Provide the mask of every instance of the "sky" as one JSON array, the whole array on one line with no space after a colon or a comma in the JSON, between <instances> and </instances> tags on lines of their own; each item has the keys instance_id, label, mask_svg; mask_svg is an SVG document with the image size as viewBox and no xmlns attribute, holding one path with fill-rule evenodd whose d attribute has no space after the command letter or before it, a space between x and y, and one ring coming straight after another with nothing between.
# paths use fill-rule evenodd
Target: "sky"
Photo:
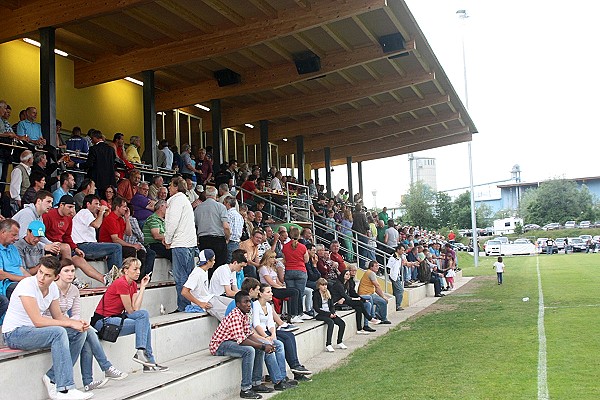
<instances>
[{"instance_id":1,"label":"sky","mask_svg":"<svg viewBox=\"0 0 600 400\"><path fill-rule=\"evenodd\" d=\"M600 13L600 2L573 0L567 3L553 0L501 1L405 0L456 91L465 103L461 37L464 29L469 111L479 133L474 135L472 144L474 185L510 179L514 164L520 165L522 181L533 181L559 177L571 178L600 175L594 148L598 143L595 136L598 102L595 98L600 91L600 80L596 76L600 68L600 58L597 54L600 26L596 18ZM409 166L407 154L395 157L363 162L364 201L367 207L395 207L410 185ZM438 191L469 186L468 145L464 143L416 153L415 156L436 158ZM347 187L346 166L337 166L332 174L333 193ZM455 12L460 9L466 10L469 17L463 24ZM354 192L358 191L357 165L353 164ZM325 183L325 173L320 169L320 182Z\"/></svg>"}]
</instances>

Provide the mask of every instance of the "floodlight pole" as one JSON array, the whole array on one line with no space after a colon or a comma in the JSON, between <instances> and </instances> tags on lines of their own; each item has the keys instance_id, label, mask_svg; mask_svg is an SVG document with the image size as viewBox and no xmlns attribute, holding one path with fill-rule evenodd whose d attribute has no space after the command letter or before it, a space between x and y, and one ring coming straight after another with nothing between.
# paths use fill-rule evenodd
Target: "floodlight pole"
<instances>
[{"instance_id":1,"label":"floodlight pole","mask_svg":"<svg viewBox=\"0 0 600 400\"><path fill-rule=\"evenodd\" d=\"M479 253L477 243L477 237L476 215L474 191L473 178L472 155L472 140L468 142L468 151L470 187L470 201L471 211L472 233L472 237L474 260L474 266L478 268L479 260ZM465 104L467 111L469 108L467 74L466 60L465 43L465 22L468 17L466 10L458 10L456 13L462 21L462 27L461 42L462 46L463 68L464 88Z\"/></svg>"}]
</instances>

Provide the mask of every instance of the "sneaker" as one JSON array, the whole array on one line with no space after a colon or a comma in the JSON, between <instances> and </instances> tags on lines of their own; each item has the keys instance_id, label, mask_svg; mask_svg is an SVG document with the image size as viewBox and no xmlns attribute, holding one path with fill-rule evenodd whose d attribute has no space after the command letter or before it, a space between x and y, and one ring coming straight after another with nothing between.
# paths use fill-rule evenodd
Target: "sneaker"
<instances>
[{"instance_id":1,"label":"sneaker","mask_svg":"<svg viewBox=\"0 0 600 400\"><path fill-rule=\"evenodd\" d=\"M45 374L44 374L42 378L42 380L46 388L49 398L53 399L56 398L57 393L55 384L51 382L50 378Z\"/></svg>"},{"instance_id":2,"label":"sneaker","mask_svg":"<svg viewBox=\"0 0 600 400\"><path fill-rule=\"evenodd\" d=\"M246 389L248 390L241 390L240 393L240 397L246 399L262 399L262 395L258 394L251 389Z\"/></svg>"},{"instance_id":3,"label":"sneaker","mask_svg":"<svg viewBox=\"0 0 600 400\"><path fill-rule=\"evenodd\" d=\"M332 345L327 345L325 349L326 349L327 352L335 352L334 347L333 349Z\"/></svg>"},{"instance_id":4,"label":"sneaker","mask_svg":"<svg viewBox=\"0 0 600 400\"><path fill-rule=\"evenodd\" d=\"M391 321L387 320L383 320L382 322L381 320L381 324L391 324Z\"/></svg>"},{"instance_id":5,"label":"sneaker","mask_svg":"<svg viewBox=\"0 0 600 400\"><path fill-rule=\"evenodd\" d=\"M366 335L370 334L370 332L363 330L358 330L357 333L357 335Z\"/></svg>"},{"instance_id":6,"label":"sneaker","mask_svg":"<svg viewBox=\"0 0 600 400\"><path fill-rule=\"evenodd\" d=\"M107 383L109 379L108 378L104 378L106 379L94 381L89 384L84 386L84 391L87 392L91 391L95 389L103 387Z\"/></svg>"},{"instance_id":7,"label":"sneaker","mask_svg":"<svg viewBox=\"0 0 600 400\"><path fill-rule=\"evenodd\" d=\"M291 332L299 329L299 327L289 323L284 325L283 325L278 328L279 329L283 331Z\"/></svg>"},{"instance_id":8,"label":"sneaker","mask_svg":"<svg viewBox=\"0 0 600 400\"><path fill-rule=\"evenodd\" d=\"M81 390L74 389L70 389L67 393L57 392L56 397L52 398L54 399L61 400L86 400L90 398L94 395L92 392L85 393L80 391Z\"/></svg>"},{"instance_id":9,"label":"sneaker","mask_svg":"<svg viewBox=\"0 0 600 400\"><path fill-rule=\"evenodd\" d=\"M294 379L299 382L311 382L312 380L313 379L309 376L305 375L294 374Z\"/></svg>"},{"instance_id":10,"label":"sneaker","mask_svg":"<svg viewBox=\"0 0 600 400\"><path fill-rule=\"evenodd\" d=\"M284 382L288 385L292 387L298 386L298 381L294 379L290 379L286 376L283 381Z\"/></svg>"},{"instance_id":11,"label":"sneaker","mask_svg":"<svg viewBox=\"0 0 600 400\"><path fill-rule=\"evenodd\" d=\"M276 391L283 391L291 388L294 387L290 385L283 380L273 386Z\"/></svg>"},{"instance_id":12,"label":"sneaker","mask_svg":"<svg viewBox=\"0 0 600 400\"><path fill-rule=\"evenodd\" d=\"M382 321L376 318L372 318L369 322L375 325L377 325L381 323Z\"/></svg>"},{"instance_id":13,"label":"sneaker","mask_svg":"<svg viewBox=\"0 0 600 400\"><path fill-rule=\"evenodd\" d=\"M396 311L402 311L405 309L403 307L399 306L397 306L396 309Z\"/></svg>"},{"instance_id":14,"label":"sneaker","mask_svg":"<svg viewBox=\"0 0 600 400\"><path fill-rule=\"evenodd\" d=\"M121 276L121 273L119 269L116 265L113 265L109 272L111 275L112 282L113 281L117 279Z\"/></svg>"},{"instance_id":15,"label":"sneaker","mask_svg":"<svg viewBox=\"0 0 600 400\"><path fill-rule=\"evenodd\" d=\"M107 273L103 275L103 282L104 286L108 287L113 282L112 277L110 272L107 272Z\"/></svg>"},{"instance_id":16,"label":"sneaker","mask_svg":"<svg viewBox=\"0 0 600 400\"><path fill-rule=\"evenodd\" d=\"M89 285L87 283L79 281L77 278L75 278L72 283L80 290L88 288Z\"/></svg>"},{"instance_id":17,"label":"sneaker","mask_svg":"<svg viewBox=\"0 0 600 400\"><path fill-rule=\"evenodd\" d=\"M306 313L304 313L299 317L303 320L310 320L314 318L310 315Z\"/></svg>"},{"instance_id":18,"label":"sneaker","mask_svg":"<svg viewBox=\"0 0 600 400\"><path fill-rule=\"evenodd\" d=\"M151 367L155 365L155 363L151 361L147 357L144 350L138 349L136 353L133 357L133 361L144 365L145 366Z\"/></svg>"},{"instance_id":19,"label":"sneaker","mask_svg":"<svg viewBox=\"0 0 600 400\"><path fill-rule=\"evenodd\" d=\"M291 318L290 323L294 324L297 323L302 323L305 321L299 316L295 316Z\"/></svg>"},{"instance_id":20,"label":"sneaker","mask_svg":"<svg viewBox=\"0 0 600 400\"><path fill-rule=\"evenodd\" d=\"M115 380L121 380L127 377L129 375L128 374L117 369L113 366L112 366L106 371L105 372L105 377L108 378Z\"/></svg>"},{"instance_id":21,"label":"sneaker","mask_svg":"<svg viewBox=\"0 0 600 400\"><path fill-rule=\"evenodd\" d=\"M339 343L335 346L340 349L348 349L348 347L342 342Z\"/></svg>"},{"instance_id":22,"label":"sneaker","mask_svg":"<svg viewBox=\"0 0 600 400\"><path fill-rule=\"evenodd\" d=\"M364 331L369 332L376 332L376 330L368 326L364 326L363 329Z\"/></svg>"},{"instance_id":23,"label":"sneaker","mask_svg":"<svg viewBox=\"0 0 600 400\"><path fill-rule=\"evenodd\" d=\"M291 368L291 370L294 374L303 375L312 374L312 371L308 370L308 369L301 365L298 366L293 368Z\"/></svg>"},{"instance_id":24,"label":"sneaker","mask_svg":"<svg viewBox=\"0 0 600 400\"><path fill-rule=\"evenodd\" d=\"M148 366L149 365L144 365L143 370L144 373L163 372L165 372L169 370L169 367L163 366L156 364L155 364Z\"/></svg>"},{"instance_id":25,"label":"sneaker","mask_svg":"<svg viewBox=\"0 0 600 400\"><path fill-rule=\"evenodd\" d=\"M274 391L274 389L269 387L262 384L256 386L254 386L253 385L251 390L256 393L270 393Z\"/></svg>"}]
</instances>

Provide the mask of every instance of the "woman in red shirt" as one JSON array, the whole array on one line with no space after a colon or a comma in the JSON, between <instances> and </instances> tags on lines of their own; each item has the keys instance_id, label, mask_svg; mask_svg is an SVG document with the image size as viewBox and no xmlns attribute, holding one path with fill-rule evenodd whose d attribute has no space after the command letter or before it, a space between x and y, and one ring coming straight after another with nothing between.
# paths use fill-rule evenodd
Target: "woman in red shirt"
<instances>
[{"instance_id":1,"label":"woman in red shirt","mask_svg":"<svg viewBox=\"0 0 600 400\"><path fill-rule=\"evenodd\" d=\"M137 258L131 257L125 259L121 270L122 276L114 281L108 288L100 301L90 323L99 332L104 324L112 324L119 325L121 321L121 316L125 317L119 336L135 334L137 352L133 357L133 361L143 364L143 372L160 372L167 371L168 367L161 366L157 364L152 353L151 340L151 328L148 311L141 309L145 289L151 278L147 274L141 281L139 290L136 282L140 277L141 263Z\"/></svg>"},{"instance_id":2,"label":"woman in red shirt","mask_svg":"<svg viewBox=\"0 0 600 400\"><path fill-rule=\"evenodd\" d=\"M308 274L307 276L306 264L309 260L309 255L306 246L299 242L300 233L298 227L292 227L289 232L290 241L284 245L282 251L284 256L285 272L284 280L287 288L297 288L301 296L304 296ZM296 310L289 310L292 317L291 323L297 323L302 322L303 310L303 302L299 301Z\"/></svg>"}]
</instances>

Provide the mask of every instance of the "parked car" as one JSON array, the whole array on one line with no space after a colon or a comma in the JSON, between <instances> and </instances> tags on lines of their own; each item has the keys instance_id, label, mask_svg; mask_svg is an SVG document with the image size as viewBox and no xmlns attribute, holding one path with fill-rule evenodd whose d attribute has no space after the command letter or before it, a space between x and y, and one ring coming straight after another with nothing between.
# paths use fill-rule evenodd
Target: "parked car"
<instances>
[{"instance_id":1,"label":"parked car","mask_svg":"<svg viewBox=\"0 0 600 400\"><path fill-rule=\"evenodd\" d=\"M503 236L500 236L495 238L492 240L497 240L499 241L503 244L509 244L509 242L508 238Z\"/></svg>"},{"instance_id":2,"label":"parked car","mask_svg":"<svg viewBox=\"0 0 600 400\"><path fill-rule=\"evenodd\" d=\"M575 221L566 221L564 225L564 228L567 229L573 229L577 227L577 225Z\"/></svg>"},{"instance_id":3,"label":"parked car","mask_svg":"<svg viewBox=\"0 0 600 400\"><path fill-rule=\"evenodd\" d=\"M527 224L523 226L523 231L526 232L533 230L539 230L541 227L539 225L535 224Z\"/></svg>"},{"instance_id":4,"label":"parked car","mask_svg":"<svg viewBox=\"0 0 600 400\"><path fill-rule=\"evenodd\" d=\"M584 242L588 242L587 241L592 239L592 236L587 234L583 234L578 237L581 238Z\"/></svg>"},{"instance_id":5,"label":"parked car","mask_svg":"<svg viewBox=\"0 0 600 400\"><path fill-rule=\"evenodd\" d=\"M581 229L589 229L591 226L591 222L587 220L580 222L579 227Z\"/></svg>"},{"instance_id":6,"label":"parked car","mask_svg":"<svg viewBox=\"0 0 600 400\"><path fill-rule=\"evenodd\" d=\"M546 231L551 230L557 230L561 227L559 223L551 223L544 225L542 228L542 230Z\"/></svg>"},{"instance_id":7,"label":"parked car","mask_svg":"<svg viewBox=\"0 0 600 400\"><path fill-rule=\"evenodd\" d=\"M501 245L502 245L501 241L494 239L490 240L488 240L484 245L484 251L486 256L497 255L501 255Z\"/></svg>"},{"instance_id":8,"label":"parked car","mask_svg":"<svg viewBox=\"0 0 600 400\"><path fill-rule=\"evenodd\" d=\"M600 228L600 221L596 221L595 223L594 221L593 227L598 228Z\"/></svg>"},{"instance_id":9,"label":"parked car","mask_svg":"<svg viewBox=\"0 0 600 400\"><path fill-rule=\"evenodd\" d=\"M512 243L517 244L531 244L531 241L529 239L525 238L518 238Z\"/></svg>"},{"instance_id":10,"label":"parked car","mask_svg":"<svg viewBox=\"0 0 600 400\"><path fill-rule=\"evenodd\" d=\"M569 245L573 252L581 252L586 250L586 244L581 238L577 237L569 237L568 240Z\"/></svg>"},{"instance_id":11,"label":"parked car","mask_svg":"<svg viewBox=\"0 0 600 400\"><path fill-rule=\"evenodd\" d=\"M457 242L453 244L453 246L455 251L468 251L473 249L463 244L459 242Z\"/></svg>"},{"instance_id":12,"label":"parked car","mask_svg":"<svg viewBox=\"0 0 600 400\"><path fill-rule=\"evenodd\" d=\"M564 250L565 246L565 238L556 238L555 241L555 245L556 245L558 250Z\"/></svg>"}]
</instances>

